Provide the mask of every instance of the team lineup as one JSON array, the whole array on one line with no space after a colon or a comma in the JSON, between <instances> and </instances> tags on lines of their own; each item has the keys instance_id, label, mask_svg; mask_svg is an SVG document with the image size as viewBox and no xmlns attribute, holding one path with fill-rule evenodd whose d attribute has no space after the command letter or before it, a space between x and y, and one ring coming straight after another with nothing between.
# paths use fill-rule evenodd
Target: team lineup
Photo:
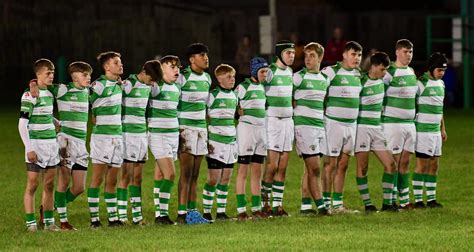
<instances>
[{"instance_id":1,"label":"team lineup","mask_svg":"<svg viewBox=\"0 0 474 252\"><path fill-rule=\"evenodd\" d=\"M368 69L360 70L363 47L352 40L345 44L342 62L320 69L324 56L324 48L313 41L304 47L304 68L294 74L291 67L295 57L295 45L289 41L280 41L275 46L276 60L270 64L262 57L253 57L250 62L250 77L235 86L236 69L226 64L219 64L213 72L218 84L213 84L211 77L206 71L209 67L208 47L201 43L190 44L185 55L190 65L182 70L179 57L171 55L145 62L140 72L122 80L123 69L120 53L105 52L96 57L103 75L91 83L92 68L88 63L77 61L70 64L68 69L72 82L64 84L53 84L54 66L50 60L40 59L33 64L35 76L22 96L18 129L25 148L27 182L24 197L26 228L31 232L38 231L34 205L36 189L41 182L43 186L39 224L47 231L76 230L68 221L68 204L82 193L87 194L91 228L100 228L99 207L102 183L109 227L120 227L130 222L136 225L146 225L142 212L142 173L150 149L155 163L153 182L153 193L156 224L208 224L216 221L233 219L226 214L227 200L234 164L239 163L235 185L238 221L289 216L283 206L286 176L290 154L295 146L298 156L304 160L304 167L291 167L305 170L301 180L301 215L331 215L356 213L344 205L343 196L345 178L351 155L356 157L356 180L361 200L367 213L382 211L396 212L417 209L442 207L436 198L438 164L443 142L447 140L443 116L444 84L442 80L448 61L442 53L433 53L427 61L425 73L418 78L410 65L413 55L413 45L408 39L399 39L395 46L396 61L391 62L388 55L382 51L371 54ZM368 183L369 155L371 151L384 168L381 181L383 204L379 209L372 204ZM207 179L202 192L202 214L198 209L197 181L204 156L208 167ZM176 218L172 221L169 206L175 182L178 188ZM246 177L250 177L250 215L247 210ZM86 145L89 117L92 124L89 155ZM416 155L415 169L411 176L409 166L412 154ZM92 164L90 184L86 187L86 180L90 158ZM175 162L179 158L180 176L176 178ZM60 219L60 226L55 225L54 210ZM413 190L414 202L410 198L410 177ZM58 112L58 119L53 117L54 105ZM131 220L127 214L131 205ZM216 204L216 216L211 215Z\"/></svg>"}]
</instances>

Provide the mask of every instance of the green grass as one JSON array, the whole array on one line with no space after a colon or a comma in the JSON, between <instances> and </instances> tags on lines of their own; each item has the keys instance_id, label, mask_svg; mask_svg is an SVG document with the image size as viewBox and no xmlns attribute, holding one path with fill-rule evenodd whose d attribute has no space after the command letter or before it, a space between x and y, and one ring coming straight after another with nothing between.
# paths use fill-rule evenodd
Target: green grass
<instances>
[{"instance_id":1,"label":"green grass","mask_svg":"<svg viewBox=\"0 0 474 252\"><path fill-rule=\"evenodd\" d=\"M448 111L445 116L448 133L448 140L444 146L440 166L438 185L438 200L446 206L442 209L414 211L398 213L381 213L370 215L361 214L325 217L302 217L298 215L300 203L300 178L302 174L303 164L296 154L292 154L287 174L284 201L284 206L292 216L288 218L272 219L264 221L240 223L231 222L200 226L175 226L167 227L152 225L142 227L128 226L123 228L92 230L88 228L89 218L86 196L82 195L69 205L69 221L79 229L77 232L65 232L55 233L39 232L35 234L25 233L24 214L22 198L26 181L23 148L17 129L17 110L4 110L0 112L2 120L0 127L1 144L0 149L1 172L0 183L1 192L0 197L0 250L97 250L101 249L136 250L305 250L313 249L378 250L472 250L474 246L474 196L474 183L472 172L473 137L474 111ZM144 214L146 222L153 223L152 176L153 164L149 161L146 165L143 186ZM381 205L381 185L382 167L372 156L369 171L369 186L372 198L377 207ZM363 210L356 187L354 171L354 161L352 159L347 177L344 196L346 205L351 208ZM237 215L233 181L229 195L228 214ZM176 185L173 189L170 210L174 219L177 207ZM208 173L204 162L201 172L198 192L202 192L202 186ZM101 219L106 221L105 208L102 199L101 212ZM413 171L414 158L410 164ZM38 192L37 206L40 198ZM199 197L198 205L202 206Z\"/></svg>"}]
</instances>

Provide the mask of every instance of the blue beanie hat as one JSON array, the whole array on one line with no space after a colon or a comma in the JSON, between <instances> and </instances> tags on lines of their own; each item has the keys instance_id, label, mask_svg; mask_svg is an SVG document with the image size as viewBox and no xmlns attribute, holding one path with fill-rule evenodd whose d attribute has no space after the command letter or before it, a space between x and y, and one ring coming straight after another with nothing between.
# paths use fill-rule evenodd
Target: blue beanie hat
<instances>
[{"instance_id":1,"label":"blue beanie hat","mask_svg":"<svg viewBox=\"0 0 474 252\"><path fill-rule=\"evenodd\" d=\"M250 64L251 76L257 79L258 75L257 77L258 70L259 70L262 68L268 67L268 63L267 62L264 58L259 57L255 57L251 59Z\"/></svg>"}]
</instances>

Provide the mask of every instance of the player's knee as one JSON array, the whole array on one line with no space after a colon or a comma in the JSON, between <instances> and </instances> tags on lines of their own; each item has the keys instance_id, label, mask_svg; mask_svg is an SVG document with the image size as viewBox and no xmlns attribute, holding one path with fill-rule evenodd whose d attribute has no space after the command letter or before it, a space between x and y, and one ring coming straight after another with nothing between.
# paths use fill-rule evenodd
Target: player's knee
<instances>
[{"instance_id":1,"label":"player's knee","mask_svg":"<svg viewBox=\"0 0 474 252\"><path fill-rule=\"evenodd\" d=\"M320 175L320 171L319 167L315 166L315 167L310 168L312 169L308 169L308 175L311 176L319 177Z\"/></svg>"},{"instance_id":2,"label":"player's knee","mask_svg":"<svg viewBox=\"0 0 474 252\"><path fill-rule=\"evenodd\" d=\"M217 178L208 178L207 183L208 185L212 186L216 186L217 184Z\"/></svg>"},{"instance_id":3,"label":"player's knee","mask_svg":"<svg viewBox=\"0 0 474 252\"><path fill-rule=\"evenodd\" d=\"M85 189L84 185L75 185L71 188L71 192L75 195L77 196L78 195L82 194L85 190Z\"/></svg>"},{"instance_id":4,"label":"player's knee","mask_svg":"<svg viewBox=\"0 0 474 252\"><path fill-rule=\"evenodd\" d=\"M35 193L38 187L38 183L35 181L28 181L27 185L25 190L27 194L32 195Z\"/></svg>"},{"instance_id":5,"label":"player's knee","mask_svg":"<svg viewBox=\"0 0 474 252\"><path fill-rule=\"evenodd\" d=\"M54 188L54 180L50 181L46 181L48 182L44 183L43 188L44 191L47 192L53 192Z\"/></svg>"}]
</instances>

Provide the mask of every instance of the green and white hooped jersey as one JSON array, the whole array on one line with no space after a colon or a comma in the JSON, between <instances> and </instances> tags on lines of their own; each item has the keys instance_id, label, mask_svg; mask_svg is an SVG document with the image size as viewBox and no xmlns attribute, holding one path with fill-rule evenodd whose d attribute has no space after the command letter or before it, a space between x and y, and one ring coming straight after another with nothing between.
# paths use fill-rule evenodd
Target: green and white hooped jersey
<instances>
[{"instance_id":1,"label":"green and white hooped jersey","mask_svg":"<svg viewBox=\"0 0 474 252\"><path fill-rule=\"evenodd\" d=\"M324 101L329 83L325 77L320 72L316 73L309 72L305 67L301 70L293 75L294 88L294 99L296 102L296 106L294 109L294 123L295 127L302 126L306 126L324 128Z\"/></svg>"},{"instance_id":2,"label":"green and white hooped jersey","mask_svg":"<svg viewBox=\"0 0 474 252\"><path fill-rule=\"evenodd\" d=\"M411 67L396 67L394 62L387 70L387 73L383 79L385 85L385 92L384 107L382 115L382 123L414 123L415 113L416 96L418 88L416 75Z\"/></svg>"},{"instance_id":3,"label":"green and white hooped jersey","mask_svg":"<svg viewBox=\"0 0 474 252\"><path fill-rule=\"evenodd\" d=\"M29 131L29 138L32 140L39 140L52 143L56 142L56 136L55 127L53 123L53 102L54 98L52 93L46 89L39 89L39 96L35 98L31 96L29 90L26 90L23 94L21 100L21 112L28 113L29 115L28 129Z\"/></svg>"},{"instance_id":4,"label":"green and white hooped jersey","mask_svg":"<svg viewBox=\"0 0 474 252\"><path fill-rule=\"evenodd\" d=\"M445 88L443 80L437 80L431 79L427 73L426 73L418 79L418 85L419 88L417 102L417 112L416 119L415 123L417 132L431 132L436 133L440 132L441 121L443 116L443 105L445 93Z\"/></svg>"},{"instance_id":5,"label":"green and white hooped jersey","mask_svg":"<svg viewBox=\"0 0 474 252\"><path fill-rule=\"evenodd\" d=\"M148 131L151 133L179 133L179 124L177 116L177 111L179 100L180 95L180 91L178 87L175 83L166 83L163 81L158 82L160 83L152 85L151 92L149 101L148 114Z\"/></svg>"},{"instance_id":6,"label":"green and white hooped jersey","mask_svg":"<svg viewBox=\"0 0 474 252\"><path fill-rule=\"evenodd\" d=\"M148 101L150 94L151 87L143 83L138 80L137 75L131 75L123 82L122 87L123 91L122 98L122 128L123 134L132 134L137 135L146 136L147 129L146 120L146 112Z\"/></svg>"},{"instance_id":7,"label":"green and white hooped jersey","mask_svg":"<svg viewBox=\"0 0 474 252\"><path fill-rule=\"evenodd\" d=\"M122 105L122 86L115 80L109 80L103 75L91 84L91 90L90 101L92 104L92 114L96 117L96 122L93 128L92 135L98 135L114 137L122 137L122 131L121 113Z\"/></svg>"},{"instance_id":8,"label":"green and white hooped jersey","mask_svg":"<svg viewBox=\"0 0 474 252\"><path fill-rule=\"evenodd\" d=\"M72 83L67 84L52 85L48 88L56 98L57 104L58 105L59 119L61 122L61 132L66 135L80 141L86 141L88 116L89 102L89 88L78 88Z\"/></svg>"},{"instance_id":9,"label":"green and white hooped jersey","mask_svg":"<svg viewBox=\"0 0 474 252\"><path fill-rule=\"evenodd\" d=\"M260 83L254 83L249 79L245 79L245 81L241 83L236 87L235 92L239 100L239 106L243 111L244 115L240 117L239 122L247 123L258 126L265 126L265 106L266 100L264 86Z\"/></svg>"},{"instance_id":10,"label":"green and white hooped jersey","mask_svg":"<svg viewBox=\"0 0 474 252\"><path fill-rule=\"evenodd\" d=\"M209 99L207 104L208 110L209 123L208 130L208 137L210 141L214 141L226 144L234 143L236 140L236 132L234 118L237 105L237 97L235 93L231 90L227 90L217 87L210 92Z\"/></svg>"},{"instance_id":11,"label":"green and white hooped jersey","mask_svg":"<svg viewBox=\"0 0 474 252\"><path fill-rule=\"evenodd\" d=\"M178 116L180 128L191 128L205 130L207 125L206 120L206 102L208 99L209 91L212 81L210 76L208 73L204 72L200 74L192 71L190 66L182 71L176 82L181 91L180 100L178 106Z\"/></svg>"},{"instance_id":12,"label":"green and white hooped jersey","mask_svg":"<svg viewBox=\"0 0 474 252\"><path fill-rule=\"evenodd\" d=\"M362 90L360 97L360 104L358 120L358 125L371 126L380 127L381 123L382 106L384 97L384 84L382 79L371 79L366 72L361 78Z\"/></svg>"},{"instance_id":13,"label":"green and white hooped jersey","mask_svg":"<svg viewBox=\"0 0 474 252\"><path fill-rule=\"evenodd\" d=\"M358 69L347 69L343 68L340 62L336 64L337 65L325 67L322 71L330 83L327 94L325 116L330 119L345 123L356 123L359 114L360 94L362 88L360 78L360 73Z\"/></svg>"},{"instance_id":14,"label":"green and white hooped jersey","mask_svg":"<svg viewBox=\"0 0 474 252\"><path fill-rule=\"evenodd\" d=\"M291 67L286 67L286 69L280 69L274 62L269 66L269 70L267 73L266 82L264 83L267 106L267 116L272 117L276 117L287 118L292 117L293 113L292 100L293 78L292 77L293 73Z\"/></svg>"}]
</instances>

